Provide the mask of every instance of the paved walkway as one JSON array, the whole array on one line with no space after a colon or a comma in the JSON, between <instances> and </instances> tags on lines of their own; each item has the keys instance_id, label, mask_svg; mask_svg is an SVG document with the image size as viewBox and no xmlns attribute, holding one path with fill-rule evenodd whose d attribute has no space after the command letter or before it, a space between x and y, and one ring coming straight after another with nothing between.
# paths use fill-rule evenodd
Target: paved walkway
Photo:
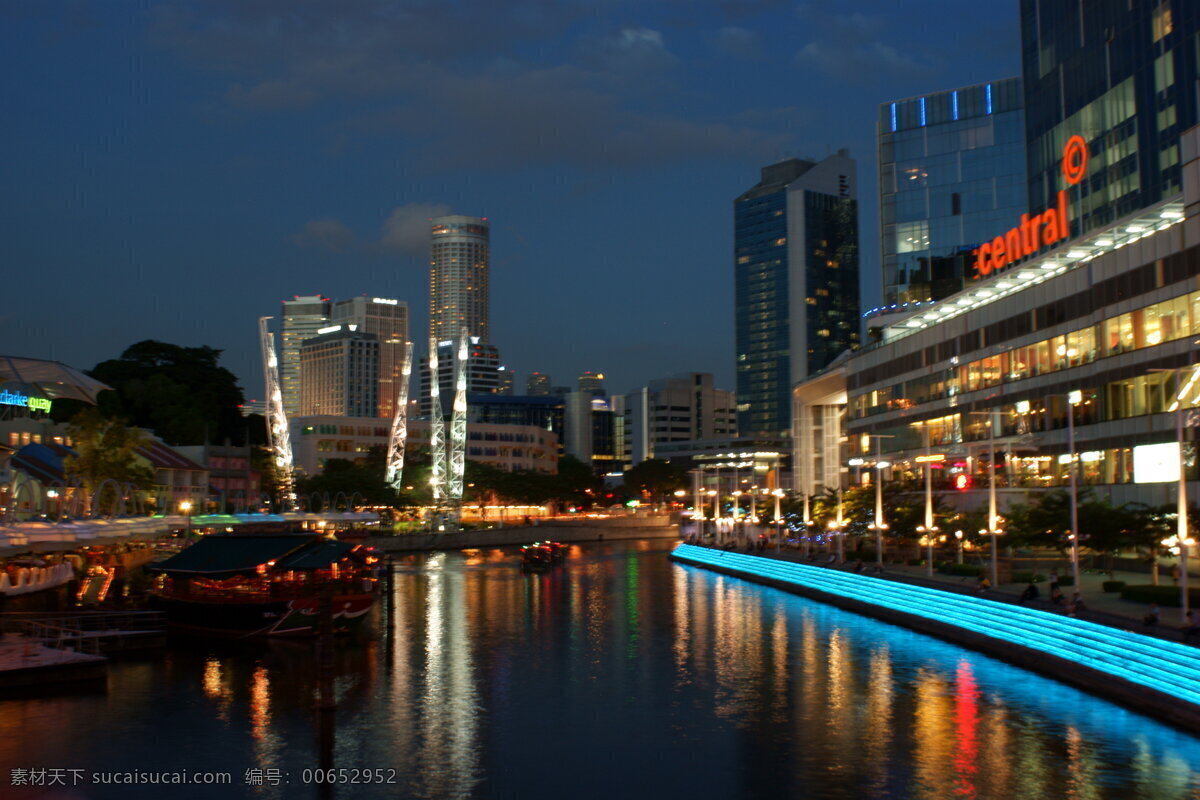
<instances>
[{"instance_id":1,"label":"paved walkway","mask_svg":"<svg viewBox=\"0 0 1200 800\"><path fill-rule=\"evenodd\" d=\"M1077 615L1081 619L1173 641L1183 641L1181 608L1160 607L1161 623L1154 629L1143 624L1151 604L1123 600L1118 593L1105 593L1101 584L1110 579L1107 572L1084 572L1081 576L1081 594L1088 610ZM926 567L885 564L883 578L961 593L977 595L977 578L942 574L935 571L932 579L927 575ZM819 566L826 566L829 554L820 551L811 562L799 551L785 549L778 553L772 548L757 555ZM983 596L1000 602L1019 603L1019 596L1028 584L1004 584L986 591ZM1066 614L1065 606L1056 606L1048 600L1049 587L1045 580L1037 584L1041 598L1024 604L1030 607ZM1131 585L1152 583L1149 574L1115 571L1112 578ZM863 574L874 575L874 561L864 563ZM852 571L854 565L851 561L833 568ZM1068 600L1076 589L1063 586L1064 597ZM1160 585L1174 585L1168 576L1160 577ZM1191 576L1192 585L1200 586L1200 576ZM1069 565L1066 570L1059 569L1059 576L1070 576ZM1048 576L1049 568L1036 571Z\"/></svg>"}]
</instances>

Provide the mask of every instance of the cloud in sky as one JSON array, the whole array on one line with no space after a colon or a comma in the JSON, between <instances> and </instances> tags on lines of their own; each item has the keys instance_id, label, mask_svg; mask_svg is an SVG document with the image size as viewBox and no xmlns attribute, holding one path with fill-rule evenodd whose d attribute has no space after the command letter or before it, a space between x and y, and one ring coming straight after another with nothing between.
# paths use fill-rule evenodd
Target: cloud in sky
<instances>
[{"instance_id":1,"label":"cloud in sky","mask_svg":"<svg viewBox=\"0 0 1200 800\"><path fill-rule=\"evenodd\" d=\"M414 202L397 207L393 210L383 224L378 245L384 250L401 252L418 257L428 256L429 251L431 218L451 213L451 208L447 204Z\"/></svg>"},{"instance_id":2,"label":"cloud in sky","mask_svg":"<svg viewBox=\"0 0 1200 800\"><path fill-rule=\"evenodd\" d=\"M293 242L302 247L310 247L335 252L347 250L356 245L356 237L352 230L343 222L334 218L323 218L309 221L305 224L302 230L293 237Z\"/></svg>"},{"instance_id":3,"label":"cloud in sky","mask_svg":"<svg viewBox=\"0 0 1200 800\"><path fill-rule=\"evenodd\" d=\"M876 83L897 78L907 79L932 75L936 66L936 57L927 53L922 57L888 42L889 35L904 40L904 36L884 16L867 14L857 11L848 14L828 12L814 3L799 6L796 13L804 26L812 32L811 39L795 53L797 63L815 67L832 79L856 83Z\"/></svg>"}]
</instances>

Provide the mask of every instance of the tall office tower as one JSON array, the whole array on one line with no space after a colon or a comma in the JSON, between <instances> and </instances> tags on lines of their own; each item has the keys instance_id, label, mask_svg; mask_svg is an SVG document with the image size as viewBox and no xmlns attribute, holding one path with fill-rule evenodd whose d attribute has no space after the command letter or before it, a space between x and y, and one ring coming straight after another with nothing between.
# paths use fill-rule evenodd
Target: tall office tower
<instances>
[{"instance_id":1,"label":"tall office tower","mask_svg":"<svg viewBox=\"0 0 1200 800\"><path fill-rule=\"evenodd\" d=\"M596 396L604 396L605 392L603 384L604 374L586 371L578 377L578 391Z\"/></svg>"},{"instance_id":2,"label":"tall office tower","mask_svg":"<svg viewBox=\"0 0 1200 800\"><path fill-rule=\"evenodd\" d=\"M859 274L855 162L844 149L818 162L793 158L762 168L760 182L734 201L735 314L738 426L741 435L780 439L789 436L791 406L790 395L793 384L825 366L844 350L857 347L859 340Z\"/></svg>"},{"instance_id":3,"label":"tall office tower","mask_svg":"<svg viewBox=\"0 0 1200 800\"><path fill-rule=\"evenodd\" d=\"M451 215L433 218L431 230L430 302L429 335L439 341L457 340L461 328L466 327L470 335L485 344L489 342L489 226L486 218Z\"/></svg>"},{"instance_id":4,"label":"tall office tower","mask_svg":"<svg viewBox=\"0 0 1200 800\"><path fill-rule=\"evenodd\" d=\"M1026 176L1023 95L1019 77L942 92L881 104L878 131L884 309L938 300L960 291L972 277L973 250L1027 210L1028 193Z\"/></svg>"},{"instance_id":5,"label":"tall office tower","mask_svg":"<svg viewBox=\"0 0 1200 800\"><path fill-rule=\"evenodd\" d=\"M301 380L300 416L328 415L354 417L367 417L376 416L378 406L380 345L377 335L356 330L356 325L333 325L321 329L315 337L305 340L300 349Z\"/></svg>"},{"instance_id":6,"label":"tall office tower","mask_svg":"<svg viewBox=\"0 0 1200 800\"><path fill-rule=\"evenodd\" d=\"M549 375L537 372L533 372L527 376L526 391L527 396L544 396L551 394L551 379Z\"/></svg>"},{"instance_id":7,"label":"tall office tower","mask_svg":"<svg viewBox=\"0 0 1200 800\"><path fill-rule=\"evenodd\" d=\"M1080 236L1182 191L1180 133L1197 124L1197 37L1200 32L1200 4L1186 0L1135 0L1086 4L1086 14L1080 0L1020 0L1030 210L1052 207L1062 183L1064 147L1072 136L1081 136L1088 147L1087 178L1069 189L1071 237Z\"/></svg>"},{"instance_id":8,"label":"tall office tower","mask_svg":"<svg viewBox=\"0 0 1200 800\"><path fill-rule=\"evenodd\" d=\"M499 351L494 345L483 343L476 337L471 337L468 350L467 373L467 390L469 394L499 394L501 387L501 359ZM450 409L444 398L454 396L454 366L457 342L446 340L438 344L439 391L443 400L443 410L447 415ZM431 410L429 394L431 376L427 357L422 357L419 365L421 414L428 415Z\"/></svg>"},{"instance_id":9,"label":"tall office tower","mask_svg":"<svg viewBox=\"0 0 1200 800\"><path fill-rule=\"evenodd\" d=\"M394 415L408 332L408 309L406 303L395 299L362 296L334 302L332 308L331 322L337 324L356 325L358 331L375 335L379 341L379 380L377 417L391 419Z\"/></svg>"},{"instance_id":10,"label":"tall office tower","mask_svg":"<svg viewBox=\"0 0 1200 800\"><path fill-rule=\"evenodd\" d=\"M304 341L317 335L318 330L329 325L330 317L330 300L319 295L297 296L292 300L284 300L282 306L280 369L280 385L286 415L290 418L299 414L301 401L300 360L300 349Z\"/></svg>"}]
</instances>

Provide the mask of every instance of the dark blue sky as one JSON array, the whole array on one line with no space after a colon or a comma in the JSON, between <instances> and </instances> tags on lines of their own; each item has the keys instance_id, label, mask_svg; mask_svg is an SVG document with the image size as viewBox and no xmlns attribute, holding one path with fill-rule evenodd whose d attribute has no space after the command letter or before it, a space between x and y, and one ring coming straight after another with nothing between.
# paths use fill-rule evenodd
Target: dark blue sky
<instances>
[{"instance_id":1,"label":"dark blue sky","mask_svg":"<svg viewBox=\"0 0 1200 800\"><path fill-rule=\"evenodd\" d=\"M0 2L0 66L3 76L1 259L7 276L0 325L4 353L54 358L87 368L143 338L222 348L250 397L262 396L255 321L294 294L396 296L409 302L418 343L424 335L427 313L427 217L442 211L487 216L492 224L492 338L519 377L539 369L565 385L584 369L604 371L614 392L678 371L712 371L722 387L733 388L732 199L757 181L759 167L784 156L823 156L845 145L858 158L864 304L873 306L880 291L874 122L879 102L1020 73L1016 3L725 0L401 1L215 0L211 2Z\"/></svg>"}]
</instances>

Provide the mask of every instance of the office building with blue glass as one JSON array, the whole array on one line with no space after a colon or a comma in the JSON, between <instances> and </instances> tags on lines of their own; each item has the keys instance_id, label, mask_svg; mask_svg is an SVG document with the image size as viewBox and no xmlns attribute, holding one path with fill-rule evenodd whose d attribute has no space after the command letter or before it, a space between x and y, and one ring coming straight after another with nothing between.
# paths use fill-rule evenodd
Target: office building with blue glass
<instances>
[{"instance_id":1,"label":"office building with blue glass","mask_svg":"<svg viewBox=\"0 0 1200 800\"><path fill-rule=\"evenodd\" d=\"M793 158L762 168L760 181L734 201L735 317L738 429L742 434L776 441L790 435L792 386L859 343L859 265L855 162L845 149L818 162Z\"/></svg>"},{"instance_id":2,"label":"office building with blue glass","mask_svg":"<svg viewBox=\"0 0 1200 800\"><path fill-rule=\"evenodd\" d=\"M1135 0L1081 4L1079 0L1021 0L1020 6L1028 156L1028 203L1032 210L1049 206L1058 187L1065 144L1073 136L1082 136L1087 145L1090 166L1086 180L1071 190L1071 236L1086 235L1182 192L1180 136L1197 122L1197 63L1200 58L1200 3L1184 0Z\"/></svg>"},{"instance_id":3,"label":"office building with blue glass","mask_svg":"<svg viewBox=\"0 0 1200 800\"><path fill-rule=\"evenodd\" d=\"M1027 209L1027 193L1023 95L1019 77L881 104L878 125L878 135L884 311L910 310L958 292L972 279L972 251L982 242L990 240Z\"/></svg>"}]
</instances>

